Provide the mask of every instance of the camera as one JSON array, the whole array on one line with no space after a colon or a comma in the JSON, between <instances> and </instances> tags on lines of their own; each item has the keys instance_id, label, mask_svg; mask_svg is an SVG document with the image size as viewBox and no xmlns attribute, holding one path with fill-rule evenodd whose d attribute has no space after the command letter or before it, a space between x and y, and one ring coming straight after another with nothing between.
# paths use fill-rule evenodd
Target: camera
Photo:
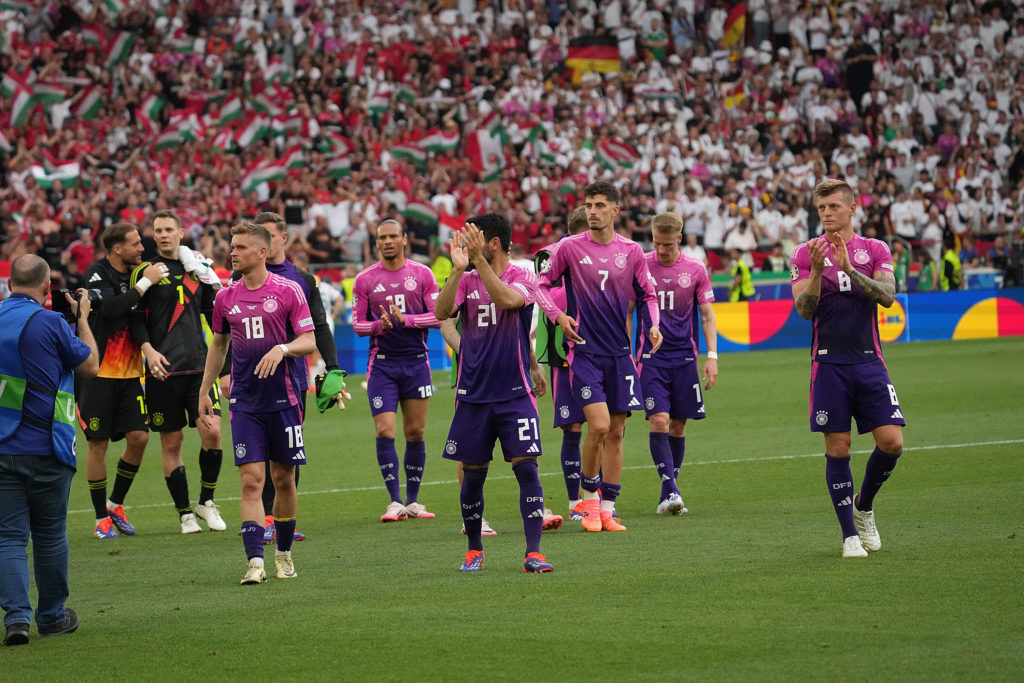
<instances>
[{"instance_id":1,"label":"camera","mask_svg":"<svg viewBox=\"0 0 1024 683\"><path fill-rule=\"evenodd\" d=\"M51 306L53 311L62 314L69 325L77 323L75 312L65 298L64 294L70 294L73 300L79 301L84 294L79 291L72 291L64 288L53 290L51 298ZM97 289L88 289L86 292L94 310L97 309L103 300L101 291Z\"/></svg>"}]
</instances>

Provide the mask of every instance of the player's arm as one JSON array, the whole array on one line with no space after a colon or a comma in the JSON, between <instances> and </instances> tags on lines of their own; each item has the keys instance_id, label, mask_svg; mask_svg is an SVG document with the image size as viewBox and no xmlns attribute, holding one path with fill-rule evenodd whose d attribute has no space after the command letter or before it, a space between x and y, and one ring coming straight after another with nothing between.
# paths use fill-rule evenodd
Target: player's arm
<instances>
[{"instance_id":1,"label":"player's arm","mask_svg":"<svg viewBox=\"0 0 1024 683\"><path fill-rule=\"evenodd\" d=\"M391 304L391 315L395 320L396 326L403 326L414 329L437 328L441 325L435 314L436 300L439 295L436 280L432 272L424 267L418 280L422 289L423 302L426 312L418 314L403 314L395 304Z\"/></svg>"},{"instance_id":2,"label":"player's arm","mask_svg":"<svg viewBox=\"0 0 1024 683\"><path fill-rule=\"evenodd\" d=\"M473 224L468 224L461 230L469 257L478 271L482 281L493 303L501 310L511 310L521 308L526 305L526 299L522 292L503 283L488 262L485 255L486 241L482 231Z\"/></svg>"},{"instance_id":3,"label":"player's arm","mask_svg":"<svg viewBox=\"0 0 1024 683\"><path fill-rule=\"evenodd\" d=\"M714 310L711 303L703 303L699 305L699 310L702 328L707 345L708 353L703 367L702 378L705 383L705 389L709 389L716 383L718 375L717 342L717 328Z\"/></svg>"},{"instance_id":4,"label":"player's arm","mask_svg":"<svg viewBox=\"0 0 1024 683\"><path fill-rule=\"evenodd\" d=\"M660 321L660 312L653 279L641 250L637 246L636 253L634 279L635 288L642 293L642 298L651 322L648 334L651 344L651 353L655 353L661 346L663 339L659 329Z\"/></svg>"},{"instance_id":5,"label":"player's arm","mask_svg":"<svg viewBox=\"0 0 1024 683\"><path fill-rule=\"evenodd\" d=\"M316 349L324 360L326 370L329 371L338 368L336 347L333 334L328 323L322 299L319 293L315 277L306 271L297 269L300 276L304 281L310 294L307 302L313 322Z\"/></svg>"},{"instance_id":6,"label":"player's arm","mask_svg":"<svg viewBox=\"0 0 1024 683\"><path fill-rule=\"evenodd\" d=\"M803 319L810 320L815 314L821 294L821 282L825 259L829 251L829 245L826 237L822 236L808 241L794 252L794 261L800 261L791 265L791 277L796 278L801 278L792 283L792 293L794 298L796 310ZM798 253L801 248L805 249L810 263L809 273L806 277L802 277L804 269L802 254Z\"/></svg>"},{"instance_id":7,"label":"player's arm","mask_svg":"<svg viewBox=\"0 0 1024 683\"><path fill-rule=\"evenodd\" d=\"M441 321L440 332L442 337L456 355L460 352L461 337L457 329L455 318L449 317Z\"/></svg>"},{"instance_id":8,"label":"player's arm","mask_svg":"<svg viewBox=\"0 0 1024 683\"><path fill-rule=\"evenodd\" d=\"M563 311L555 302L550 293L554 282L559 279L566 268L564 258L565 248L560 248L541 266L541 272L538 277L536 298L540 309L550 321L561 328L565 339L575 343L585 343L577 332L578 322Z\"/></svg>"},{"instance_id":9,"label":"player's arm","mask_svg":"<svg viewBox=\"0 0 1024 683\"><path fill-rule=\"evenodd\" d=\"M383 323L381 319L374 320L370 318L369 297L370 289L367 278L357 276L353 288L353 303L352 307L353 321L353 330L359 336L378 336L383 334Z\"/></svg>"},{"instance_id":10,"label":"player's arm","mask_svg":"<svg viewBox=\"0 0 1024 683\"><path fill-rule=\"evenodd\" d=\"M531 345L530 352L530 374L533 384L535 397L540 398L546 394L547 390L547 381L544 373L540 366L534 350Z\"/></svg>"},{"instance_id":11,"label":"player's arm","mask_svg":"<svg viewBox=\"0 0 1024 683\"><path fill-rule=\"evenodd\" d=\"M849 276L851 281L858 287L865 296L886 308L890 307L894 301L895 289L895 277L891 271L883 270L877 270L873 272L873 278L868 277L855 269L850 260L849 253L839 234L834 232L831 244L831 252L836 265Z\"/></svg>"},{"instance_id":12,"label":"player's arm","mask_svg":"<svg viewBox=\"0 0 1024 683\"><path fill-rule=\"evenodd\" d=\"M304 332L288 343L276 345L263 356L257 364L253 374L260 379L264 379L274 374L278 366L287 357L300 357L308 355L317 349L315 335L313 330Z\"/></svg>"},{"instance_id":13,"label":"player's arm","mask_svg":"<svg viewBox=\"0 0 1024 683\"><path fill-rule=\"evenodd\" d=\"M214 333L208 349L202 382L199 392L199 413L204 421L209 427L209 420L214 419L212 401L209 395L214 384L218 379L221 370L224 366L230 342L229 334L222 334Z\"/></svg>"},{"instance_id":14,"label":"player's arm","mask_svg":"<svg viewBox=\"0 0 1024 683\"><path fill-rule=\"evenodd\" d=\"M469 256L461 233L453 233L450 239L450 253L453 269L436 299L434 305L434 316L441 321L447 321L458 313L458 292L461 279L469 265ZM451 323L446 336L446 325L442 323L441 328L442 335L457 354L460 344L460 337L455 329L454 323ZM455 344L448 338L454 334Z\"/></svg>"}]
</instances>

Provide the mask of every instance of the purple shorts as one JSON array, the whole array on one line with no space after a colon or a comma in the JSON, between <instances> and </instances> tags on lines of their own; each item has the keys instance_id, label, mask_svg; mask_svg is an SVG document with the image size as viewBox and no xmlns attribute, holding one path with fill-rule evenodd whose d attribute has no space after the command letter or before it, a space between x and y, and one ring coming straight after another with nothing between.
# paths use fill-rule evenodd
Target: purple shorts
<instances>
[{"instance_id":1,"label":"purple shorts","mask_svg":"<svg viewBox=\"0 0 1024 683\"><path fill-rule=\"evenodd\" d=\"M703 419L706 415L696 361L667 368L653 366L649 364L641 364L639 370L645 412L648 417L657 413L668 413L671 419Z\"/></svg>"},{"instance_id":2,"label":"purple shorts","mask_svg":"<svg viewBox=\"0 0 1024 683\"><path fill-rule=\"evenodd\" d=\"M517 457L541 455L541 445L536 400L531 393L510 401L493 403L470 403L458 400L444 451L444 458L472 464L485 464L491 461L495 442L499 439L505 461Z\"/></svg>"},{"instance_id":3,"label":"purple shorts","mask_svg":"<svg viewBox=\"0 0 1024 683\"><path fill-rule=\"evenodd\" d=\"M379 363L374 364L367 377L367 393L372 416L387 412L397 412L400 401L404 399L425 399L431 397L433 390L429 364L425 362L408 365L383 365Z\"/></svg>"},{"instance_id":4,"label":"purple shorts","mask_svg":"<svg viewBox=\"0 0 1024 683\"><path fill-rule=\"evenodd\" d=\"M881 359L870 362L850 365L812 362L810 401L810 426L812 432L851 432L851 417L856 419L859 435L881 426L906 424L896 393L885 366Z\"/></svg>"},{"instance_id":5,"label":"purple shorts","mask_svg":"<svg viewBox=\"0 0 1024 683\"><path fill-rule=\"evenodd\" d=\"M551 391L554 410L554 419L553 426L558 427L585 422L585 417L581 407L574 398L571 390L570 379L571 371L567 368L551 367Z\"/></svg>"},{"instance_id":6,"label":"purple shorts","mask_svg":"<svg viewBox=\"0 0 1024 683\"><path fill-rule=\"evenodd\" d=\"M588 356L570 351L569 357L573 397L580 406L602 402L606 403L610 413L625 413L641 408L639 378L632 356Z\"/></svg>"},{"instance_id":7,"label":"purple shorts","mask_svg":"<svg viewBox=\"0 0 1024 683\"><path fill-rule=\"evenodd\" d=\"M292 406L280 411L265 413L246 413L235 410L230 413L230 422L234 448L235 466L272 460L284 465L302 465L306 464L303 442L302 419L299 406Z\"/></svg>"}]
</instances>

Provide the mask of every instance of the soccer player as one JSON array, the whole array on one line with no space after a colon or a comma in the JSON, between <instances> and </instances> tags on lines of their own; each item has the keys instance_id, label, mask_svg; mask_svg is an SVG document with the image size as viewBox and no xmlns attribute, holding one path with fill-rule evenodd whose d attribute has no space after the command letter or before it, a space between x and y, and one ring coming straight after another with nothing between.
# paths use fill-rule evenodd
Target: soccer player
<instances>
[{"instance_id":1,"label":"soccer player","mask_svg":"<svg viewBox=\"0 0 1024 683\"><path fill-rule=\"evenodd\" d=\"M570 385L570 374L560 329L545 317L541 316L538 324L536 342L540 361L549 365L552 399L554 410L554 426L562 429L562 439L560 460L569 501L569 515L571 520L580 521L583 516L580 492L581 470L581 457L580 446L584 416L582 407L574 399ZM570 212L567 221L568 236L580 234L589 228L585 208L581 206ZM561 240L538 251L535 258L536 273L540 273L560 244ZM561 280L557 280L549 290L552 301L563 311L566 306L565 288Z\"/></svg>"},{"instance_id":2,"label":"soccer player","mask_svg":"<svg viewBox=\"0 0 1024 683\"><path fill-rule=\"evenodd\" d=\"M538 300L544 313L561 328L567 345L573 396L582 406L588 427L582 450L583 528L588 531L623 531L627 529L611 514L621 489L622 439L628 410L640 408L638 375L631 351L629 329L629 306L635 292L649 309L651 353L656 352L662 342L656 296L645 258L639 245L617 234L613 228L620 209L617 189L609 182L599 181L585 187L584 193L589 232L565 239L543 269L539 279ZM567 306L563 312L549 296L553 282L564 276Z\"/></svg>"},{"instance_id":3,"label":"soccer player","mask_svg":"<svg viewBox=\"0 0 1024 683\"><path fill-rule=\"evenodd\" d=\"M326 371L338 370L337 353L333 334L318 289L315 277L308 272L297 267L286 258L285 247L289 239L288 225L280 214L269 212L264 212L255 216L254 222L268 230L271 238L271 244L267 254L266 265L268 271L296 282L304 293L313 321L316 347L324 361ZM300 413L304 421L309 373L307 357L290 357L287 362L292 366L292 377L297 395L301 397ZM264 509L270 514L274 508L275 490L268 462L263 494ZM276 529L274 517L268 514L265 520L265 545L273 542ZM293 540L298 541L305 540L305 535L296 531ZM295 468L296 486L299 480L299 468Z\"/></svg>"},{"instance_id":4,"label":"soccer player","mask_svg":"<svg viewBox=\"0 0 1024 683\"><path fill-rule=\"evenodd\" d=\"M540 573L553 571L553 567L539 551L544 513L544 499L536 461L541 452L537 407L529 371L530 331L536 288L535 276L527 270L509 264L508 254L512 229L506 217L494 213L473 217L451 240L452 272L438 297L435 314L445 319L459 313L463 321L455 411L443 455L464 465L460 499L468 546L461 572L479 572L484 562L481 528L484 508L483 488L495 442L500 441L505 460L511 463L520 488L520 508L527 542L523 572ZM477 270L465 273L471 260Z\"/></svg>"},{"instance_id":5,"label":"soccer player","mask_svg":"<svg viewBox=\"0 0 1024 683\"><path fill-rule=\"evenodd\" d=\"M706 416L701 387L702 380L706 391L713 386L718 376L717 347L717 330L712 303L714 299L711 282L703 262L681 254L680 243L683 221L679 215L669 212L656 215L651 222L654 251L646 255L648 267L654 282L664 342L657 354L651 353L651 345L643 332L649 324L645 308L639 308L638 363L645 410L649 423L650 452L662 484L657 514L679 514L687 511L678 487L678 474L685 455L685 432L687 419L702 419ZM694 327L698 311L708 349L702 375L698 378L697 357L698 351Z\"/></svg>"},{"instance_id":6,"label":"soccer player","mask_svg":"<svg viewBox=\"0 0 1024 683\"><path fill-rule=\"evenodd\" d=\"M132 269L141 263L143 245L137 228L128 222L118 222L105 229L101 238L107 256L89 265L84 274L85 287L98 293L103 301L94 305L88 321L96 340L100 358L100 367L97 377L82 380L76 391L79 420L87 440L86 475L96 518L94 536L103 539L115 538L118 534L135 535L135 528L127 519L123 503L141 463L148 440L147 414L141 381L143 371L141 350L131 337L129 325L130 312L137 306L152 286L168 274L167 265L154 263L147 266L133 278ZM115 482L108 500L107 495L107 469L105 459L109 442L123 439L127 444L117 466Z\"/></svg>"},{"instance_id":7,"label":"soccer player","mask_svg":"<svg viewBox=\"0 0 1024 683\"><path fill-rule=\"evenodd\" d=\"M894 301L895 281L889 248L882 241L856 236L850 222L856 207L853 190L842 180L828 179L817 185L812 196L825 234L796 247L791 260L791 280L796 309L803 318L813 321L810 405L810 430L825 434L826 482L843 535L843 557L863 557L882 546L874 518L873 501L882 484L888 479L902 453L904 416L882 356L877 325L877 306L890 307ZM856 418L859 433L872 432L876 446L868 459L860 492L854 497L850 463L851 417Z\"/></svg>"},{"instance_id":8,"label":"soccer player","mask_svg":"<svg viewBox=\"0 0 1024 683\"><path fill-rule=\"evenodd\" d=\"M231 264L242 277L218 293L214 306L212 329L214 333L199 394L199 411L207 424L216 420L210 395L225 360L229 342L233 348L231 368L230 420L235 459L241 477L241 534L249 565L240 584L247 585L265 582L263 543L265 514L262 501L266 460L271 460L270 470L277 492L273 513L277 532L276 569L279 580L297 577L291 553L297 506L294 467L306 463L302 432L301 400L295 392L291 365L284 359L307 355L315 349L314 326L303 294L297 283L267 271L266 256L272 240L266 228L252 223L242 223L232 227Z\"/></svg>"},{"instance_id":9,"label":"soccer player","mask_svg":"<svg viewBox=\"0 0 1024 683\"><path fill-rule=\"evenodd\" d=\"M371 337L367 375L367 392L376 432L377 460L391 501L381 518L383 522L435 518L417 499L426 459L424 431L428 401L433 392L426 342L427 328L440 326L433 313L438 291L436 280L428 267L406 258L407 239L404 227L395 220L387 219L378 224L376 242L381 261L363 270L356 276L353 291L353 328L357 335ZM404 467L406 478L406 498L403 504L397 472L399 463L395 443L398 406L402 408L403 428L406 444Z\"/></svg>"},{"instance_id":10,"label":"soccer player","mask_svg":"<svg viewBox=\"0 0 1024 683\"><path fill-rule=\"evenodd\" d=\"M209 323L215 296L215 288L200 281L194 272L188 271L180 256L184 232L179 218L172 210L159 210L152 216L152 225L158 253L153 262L163 264L169 271L168 276L155 283L132 317L131 332L146 358L146 398L148 403L150 428L160 434L163 473L184 534L201 532L197 516L205 520L211 531L225 531L226 525L213 498L222 463L220 421L198 421L198 394L207 353L202 321L205 316ZM198 429L201 445L198 457L200 472L200 492L197 504L193 511L182 454L183 430L186 425ZM215 416L220 414L220 402L215 385L211 399ZM193 257L191 264L202 263Z\"/></svg>"}]
</instances>

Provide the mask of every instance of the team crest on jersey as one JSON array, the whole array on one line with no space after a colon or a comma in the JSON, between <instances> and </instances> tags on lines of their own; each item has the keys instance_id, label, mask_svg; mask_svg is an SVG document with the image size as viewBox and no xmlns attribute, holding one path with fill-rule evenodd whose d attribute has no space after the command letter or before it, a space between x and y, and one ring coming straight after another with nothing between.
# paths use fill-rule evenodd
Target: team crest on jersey
<instances>
[{"instance_id":1,"label":"team crest on jersey","mask_svg":"<svg viewBox=\"0 0 1024 683\"><path fill-rule=\"evenodd\" d=\"M692 282L690 274L686 273L681 273L679 276L677 281L679 286L682 288L689 288Z\"/></svg>"},{"instance_id":2,"label":"team crest on jersey","mask_svg":"<svg viewBox=\"0 0 1024 683\"><path fill-rule=\"evenodd\" d=\"M372 400L372 404L375 409L380 409L383 405L383 401L381 396L375 396Z\"/></svg>"},{"instance_id":3,"label":"team crest on jersey","mask_svg":"<svg viewBox=\"0 0 1024 683\"><path fill-rule=\"evenodd\" d=\"M95 417L94 417L89 420L89 429L92 431L97 431L100 426L100 419Z\"/></svg>"},{"instance_id":4,"label":"team crest on jersey","mask_svg":"<svg viewBox=\"0 0 1024 683\"><path fill-rule=\"evenodd\" d=\"M592 389L588 386L586 386L581 389L581 395L582 399L587 400L592 397Z\"/></svg>"},{"instance_id":5,"label":"team crest on jersey","mask_svg":"<svg viewBox=\"0 0 1024 683\"><path fill-rule=\"evenodd\" d=\"M457 451L457 442L452 440L448 440L445 447L445 452L449 455L454 455Z\"/></svg>"},{"instance_id":6,"label":"team crest on jersey","mask_svg":"<svg viewBox=\"0 0 1024 683\"><path fill-rule=\"evenodd\" d=\"M404 286L405 290L410 291L414 291L417 287L417 282L416 277L410 276L405 278L404 282Z\"/></svg>"},{"instance_id":7,"label":"team crest on jersey","mask_svg":"<svg viewBox=\"0 0 1024 683\"><path fill-rule=\"evenodd\" d=\"M870 257L867 251L863 249L854 249L853 259L854 263L861 265L867 264L870 260Z\"/></svg>"},{"instance_id":8,"label":"team crest on jersey","mask_svg":"<svg viewBox=\"0 0 1024 683\"><path fill-rule=\"evenodd\" d=\"M562 405L559 410L560 417L563 419L568 419L570 414L570 410L569 410L568 406Z\"/></svg>"},{"instance_id":9,"label":"team crest on jersey","mask_svg":"<svg viewBox=\"0 0 1024 683\"><path fill-rule=\"evenodd\" d=\"M163 425L165 421L164 415L160 412L156 412L151 415L151 421L153 425L158 427Z\"/></svg>"},{"instance_id":10,"label":"team crest on jersey","mask_svg":"<svg viewBox=\"0 0 1024 683\"><path fill-rule=\"evenodd\" d=\"M622 253L617 253L614 258L614 263L617 268L622 269L626 268L627 260L627 256Z\"/></svg>"},{"instance_id":11,"label":"team crest on jersey","mask_svg":"<svg viewBox=\"0 0 1024 683\"><path fill-rule=\"evenodd\" d=\"M817 425L822 426L826 425L828 421L828 415L827 411L818 411L815 417L815 421Z\"/></svg>"},{"instance_id":12,"label":"team crest on jersey","mask_svg":"<svg viewBox=\"0 0 1024 683\"><path fill-rule=\"evenodd\" d=\"M234 451L236 459L241 459L245 458L247 452L245 444L237 444Z\"/></svg>"},{"instance_id":13,"label":"team crest on jersey","mask_svg":"<svg viewBox=\"0 0 1024 683\"><path fill-rule=\"evenodd\" d=\"M268 313L273 313L278 309L279 305L278 300L271 298L269 298L263 301L263 310Z\"/></svg>"},{"instance_id":14,"label":"team crest on jersey","mask_svg":"<svg viewBox=\"0 0 1024 683\"><path fill-rule=\"evenodd\" d=\"M647 397L645 400L645 406L647 411L653 411L655 408L655 399L652 397Z\"/></svg>"}]
</instances>

